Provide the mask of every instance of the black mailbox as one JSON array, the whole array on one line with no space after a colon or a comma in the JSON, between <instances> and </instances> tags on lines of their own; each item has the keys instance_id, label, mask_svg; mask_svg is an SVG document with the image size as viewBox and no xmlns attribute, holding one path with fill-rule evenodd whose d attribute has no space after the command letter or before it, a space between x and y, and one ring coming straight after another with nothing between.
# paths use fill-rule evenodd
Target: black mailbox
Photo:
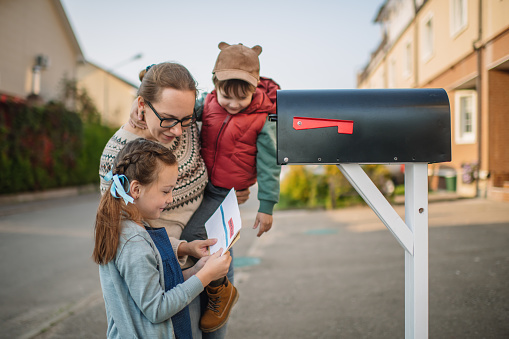
<instances>
[{"instance_id":1,"label":"black mailbox","mask_svg":"<svg viewBox=\"0 0 509 339\"><path fill-rule=\"evenodd\" d=\"M451 161L451 130L449 100L446 91L442 89L354 89L350 90L281 90L277 92L277 116L272 118L277 121L277 152L278 164L387 163L423 162L430 163Z\"/></svg>"}]
</instances>

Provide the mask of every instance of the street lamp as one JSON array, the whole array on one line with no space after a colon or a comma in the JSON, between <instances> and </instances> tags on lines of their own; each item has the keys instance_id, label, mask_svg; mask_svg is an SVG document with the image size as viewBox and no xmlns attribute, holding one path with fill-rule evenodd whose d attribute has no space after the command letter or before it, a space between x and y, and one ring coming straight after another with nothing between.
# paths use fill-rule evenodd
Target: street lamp
<instances>
[{"instance_id":1,"label":"street lamp","mask_svg":"<svg viewBox=\"0 0 509 339\"><path fill-rule=\"evenodd\" d=\"M103 116L106 122L106 118L110 115L109 108L109 91L108 84L110 76L113 75L113 70L117 68L125 65L131 62L142 58L142 53L139 53L127 59L120 62L106 70L104 85L104 97Z\"/></svg>"},{"instance_id":2,"label":"street lamp","mask_svg":"<svg viewBox=\"0 0 509 339\"><path fill-rule=\"evenodd\" d=\"M125 60L118 63L112 67L110 69L111 72L114 69L129 63L135 60L140 59L143 57L142 53L139 53Z\"/></svg>"}]
</instances>

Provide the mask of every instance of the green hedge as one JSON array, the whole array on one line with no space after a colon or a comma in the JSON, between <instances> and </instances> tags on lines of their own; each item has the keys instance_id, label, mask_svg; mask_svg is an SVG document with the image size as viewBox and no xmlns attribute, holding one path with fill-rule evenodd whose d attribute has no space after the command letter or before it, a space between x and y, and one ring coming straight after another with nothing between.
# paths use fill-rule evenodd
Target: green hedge
<instances>
[{"instance_id":1,"label":"green hedge","mask_svg":"<svg viewBox=\"0 0 509 339\"><path fill-rule=\"evenodd\" d=\"M305 208L323 208L332 209L354 205L365 204L364 200L360 196L348 181L341 173L337 167L332 165L318 166L293 165L288 167L288 171L281 182L280 200L275 208L282 209ZM384 166L380 165L362 165L363 169L373 182L381 191L384 184L390 178L390 174Z\"/></svg>"},{"instance_id":2,"label":"green hedge","mask_svg":"<svg viewBox=\"0 0 509 339\"><path fill-rule=\"evenodd\" d=\"M100 156L107 141L115 131L110 128L102 126L98 123L83 123L80 117L77 113L66 110L61 104L50 104L43 107L29 107L23 104L10 102L0 102L0 194L6 194L31 191L37 191L61 187L98 183L98 172Z\"/></svg>"}]
</instances>

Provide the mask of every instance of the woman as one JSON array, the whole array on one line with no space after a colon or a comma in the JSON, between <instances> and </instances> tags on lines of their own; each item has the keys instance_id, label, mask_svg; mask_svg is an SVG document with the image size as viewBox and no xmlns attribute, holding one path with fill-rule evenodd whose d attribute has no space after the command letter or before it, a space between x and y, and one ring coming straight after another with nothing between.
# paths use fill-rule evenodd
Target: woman
<instances>
[{"instance_id":1,"label":"woman","mask_svg":"<svg viewBox=\"0 0 509 339\"><path fill-rule=\"evenodd\" d=\"M165 227L169 236L178 239L187 222L200 204L203 197L203 192L208 180L205 165L200 155L199 131L194 118L194 108L197 92L195 80L185 67L176 63L162 63L157 65L150 66L140 72L141 85L138 91L137 106L136 110L143 116L147 125L147 129L136 128L127 123L116 132L106 145L101 158L99 174L101 179L101 190L102 194L107 188L107 184L103 177L109 172L116 156L126 143L140 137L156 141L172 150L178 160L178 178L176 186L173 192L174 200L163 212L158 220L149 220L150 225L156 228Z\"/></svg>"}]
</instances>

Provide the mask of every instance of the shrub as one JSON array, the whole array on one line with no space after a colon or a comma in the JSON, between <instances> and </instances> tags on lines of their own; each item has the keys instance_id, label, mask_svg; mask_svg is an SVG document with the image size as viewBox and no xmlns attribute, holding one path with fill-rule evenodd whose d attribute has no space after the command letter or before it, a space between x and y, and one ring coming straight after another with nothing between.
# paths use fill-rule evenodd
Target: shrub
<instances>
[{"instance_id":1,"label":"shrub","mask_svg":"<svg viewBox=\"0 0 509 339\"><path fill-rule=\"evenodd\" d=\"M331 209L360 204L364 204L363 200L335 165L319 166L312 166L292 165L281 183L281 187L280 202L276 205L278 209L297 208L327 208ZM366 173L379 189L381 188L390 177L390 174L386 168L380 165L364 165L363 168Z\"/></svg>"},{"instance_id":2,"label":"shrub","mask_svg":"<svg viewBox=\"0 0 509 339\"><path fill-rule=\"evenodd\" d=\"M96 121L91 121L83 123L79 114L68 110L62 104L52 103L39 107L30 107L23 104L10 102L0 102L0 190L2 194L42 190L73 185L80 185L98 182L99 159L104 146L114 131L110 128L102 126Z\"/></svg>"}]
</instances>

